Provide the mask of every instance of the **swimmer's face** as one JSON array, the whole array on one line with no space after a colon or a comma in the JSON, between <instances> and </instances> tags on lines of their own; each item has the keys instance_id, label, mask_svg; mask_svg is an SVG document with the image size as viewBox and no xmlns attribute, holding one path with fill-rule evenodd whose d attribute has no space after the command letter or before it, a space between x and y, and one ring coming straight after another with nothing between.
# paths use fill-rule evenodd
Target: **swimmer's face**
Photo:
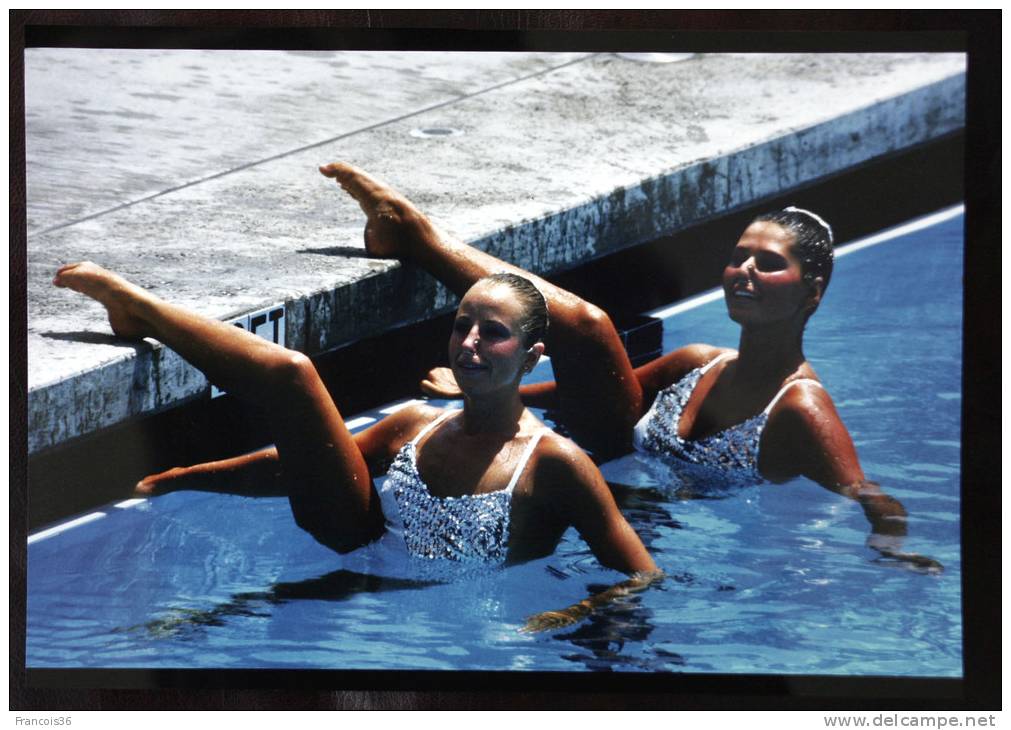
<instances>
[{"instance_id":1,"label":"swimmer's face","mask_svg":"<svg viewBox=\"0 0 1011 730\"><path fill-rule=\"evenodd\" d=\"M766 221L756 221L749 226L739 240L723 273L723 286L729 316L741 325L781 324L794 319L802 325L819 304L822 286L820 276L812 280L805 280L800 260L793 253L794 234L778 224Z\"/></svg>"},{"instance_id":2,"label":"swimmer's face","mask_svg":"<svg viewBox=\"0 0 1011 730\"><path fill-rule=\"evenodd\" d=\"M464 393L470 395L493 392L503 389L517 389L523 374L535 364L544 348L541 342L527 348L524 343L525 335L521 328L526 313L509 286L492 283L478 283L467 292L458 308L449 344L450 364L457 382Z\"/></svg>"}]
</instances>

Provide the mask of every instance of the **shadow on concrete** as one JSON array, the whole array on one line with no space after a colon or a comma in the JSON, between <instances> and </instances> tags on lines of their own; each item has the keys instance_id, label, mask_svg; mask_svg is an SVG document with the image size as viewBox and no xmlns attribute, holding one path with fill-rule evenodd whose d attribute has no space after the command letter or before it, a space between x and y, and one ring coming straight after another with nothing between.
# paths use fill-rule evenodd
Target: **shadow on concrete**
<instances>
[{"instance_id":1,"label":"shadow on concrete","mask_svg":"<svg viewBox=\"0 0 1011 730\"><path fill-rule=\"evenodd\" d=\"M364 249L359 247L333 246L335 247L311 248L305 248L297 250L296 253L303 254L317 254L329 256L336 256L348 258L370 258Z\"/></svg>"},{"instance_id":2,"label":"shadow on concrete","mask_svg":"<svg viewBox=\"0 0 1011 730\"><path fill-rule=\"evenodd\" d=\"M50 332L40 332L39 335L49 339L77 342L89 344L96 344L130 346L139 354L151 350L151 346L147 344L109 334L89 331L80 331L58 332L48 331Z\"/></svg>"}]
</instances>

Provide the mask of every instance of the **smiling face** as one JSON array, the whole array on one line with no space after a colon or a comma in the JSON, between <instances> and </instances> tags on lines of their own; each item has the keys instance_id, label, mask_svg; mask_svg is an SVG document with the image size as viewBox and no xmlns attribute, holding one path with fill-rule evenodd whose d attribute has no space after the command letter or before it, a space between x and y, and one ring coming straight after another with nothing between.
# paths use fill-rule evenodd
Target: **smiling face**
<instances>
[{"instance_id":1,"label":"smiling face","mask_svg":"<svg viewBox=\"0 0 1011 730\"><path fill-rule=\"evenodd\" d=\"M799 261L793 253L794 235L778 224L767 221L756 221L748 227L740 239L723 274L723 285L729 316L739 324L757 326L795 321L802 326L820 300L822 285L821 276L806 281Z\"/></svg>"},{"instance_id":2,"label":"smiling face","mask_svg":"<svg viewBox=\"0 0 1011 730\"><path fill-rule=\"evenodd\" d=\"M523 374L536 363L543 349L543 344L539 342L528 348L524 342L526 336L522 329L522 323L526 314L522 305L508 286L502 284L479 282L467 292L459 306L449 343L449 356L451 368L462 391L468 396L508 389L517 389Z\"/></svg>"}]
</instances>

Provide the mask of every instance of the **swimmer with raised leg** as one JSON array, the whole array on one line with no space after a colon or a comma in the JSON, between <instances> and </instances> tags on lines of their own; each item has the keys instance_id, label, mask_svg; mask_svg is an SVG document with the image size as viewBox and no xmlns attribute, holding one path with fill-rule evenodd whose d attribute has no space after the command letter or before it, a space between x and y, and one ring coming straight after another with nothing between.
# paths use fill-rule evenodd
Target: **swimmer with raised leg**
<instances>
[{"instance_id":1,"label":"swimmer with raised leg","mask_svg":"<svg viewBox=\"0 0 1011 730\"><path fill-rule=\"evenodd\" d=\"M576 620L594 607L647 587L661 575L637 535L622 516L599 471L579 447L545 427L521 402L518 384L542 354L548 315L543 296L521 276L491 276L475 283L462 298L449 342L450 361L465 404L461 411L447 411L420 404L406 408L352 436L309 357L171 304L91 262L62 266L53 283L85 294L105 306L114 333L127 339L151 337L164 343L206 374L212 383L267 410L276 447L234 459L171 470L140 481L139 492L155 493L178 488L210 488L225 492L230 479L245 484L267 475L270 492L287 494L296 523L321 543L344 554L391 532L409 554L422 560L443 560L497 565L521 562L552 554L567 527L574 526L602 564L633 577L582 603L568 615L549 614L532 620L527 629L535 630ZM373 485L372 473L390 472L380 491Z\"/></svg>"},{"instance_id":2,"label":"swimmer with raised leg","mask_svg":"<svg viewBox=\"0 0 1011 730\"><path fill-rule=\"evenodd\" d=\"M901 550L908 523L904 507L863 474L852 440L827 393L803 353L803 334L808 320L819 305L832 272L832 235L830 227L815 214L792 207L758 217L743 232L722 275L729 316L742 327L737 351L701 344L687 345L641 367L633 368L610 318L603 310L544 280L459 241L442 232L406 198L358 168L343 162L319 168L357 201L366 215L365 246L372 256L395 257L422 267L459 296L484 276L506 270L529 278L546 297L553 325L545 342L556 381L521 387L524 403L558 411L576 440L603 456L636 449L708 470L713 480L780 483L802 475L860 504L872 530L867 543L885 559L925 572L939 572L943 566L931 558ZM453 371L437 367L422 385L430 395L455 398L460 391Z\"/></svg>"}]
</instances>

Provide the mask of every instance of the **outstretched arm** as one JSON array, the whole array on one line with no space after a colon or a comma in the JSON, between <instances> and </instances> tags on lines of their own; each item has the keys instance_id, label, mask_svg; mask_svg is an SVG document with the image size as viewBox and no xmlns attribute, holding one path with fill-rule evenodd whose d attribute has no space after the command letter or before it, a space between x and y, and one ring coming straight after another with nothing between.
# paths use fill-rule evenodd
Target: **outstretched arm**
<instances>
[{"instance_id":1,"label":"outstretched arm","mask_svg":"<svg viewBox=\"0 0 1011 730\"><path fill-rule=\"evenodd\" d=\"M688 371L709 361L725 350L707 345L691 344L660 357L633 370L642 393L642 411L649 407L659 391L680 379ZM430 370L420 385L422 391L431 397L452 399L461 398L462 394L450 368L446 367L437 367ZM524 384L519 388L524 405L537 408L554 409L558 407L557 393L558 385L554 380L538 383Z\"/></svg>"},{"instance_id":2,"label":"outstretched arm","mask_svg":"<svg viewBox=\"0 0 1011 730\"><path fill-rule=\"evenodd\" d=\"M552 506L565 521L575 527L602 565L630 574L630 578L563 609L542 612L528 618L521 632L533 632L554 629L573 624L587 617L595 610L634 593L640 592L661 579L662 575L636 533L620 512L603 477L583 451L570 441L558 439L539 458L536 478L538 482L550 485L552 492Z\"/></svg>"},{"instance_id":3,"label":"outstretched arm","mask_svg":"<svg viewBox=\"0 0 1011 730\"><path fill-rule=\"evenodd\" d=\"M801 474L818 483L825 488L856 501L861 507L872 531L866 543L887 559L898 561L910 568L927 572L940 572L944 567L932 558L901 550L907 531L907 512L898 500L886 494L879 484L866 479L850 436L825 390L816 386L794 386L784 397L773 413L767 426L770 435L768 452L763 442L761 468L776 482Z\"/></svg>"},{"instance_id":4,"label":"outstretched arm","mask_svg":"<svg viewBox=\"0 0 1011 730\"><path fill-rule=\"evenodd\" d=\"M463 396L450 367L437 367L430 370L420 384L421 391L433 398L457 399ZM556 397L557 385L554 381L539 383L527 384L520 386L520 394L524 405L530 407L550 409L557 407L557 401Z\"/></svg>"}]
</instances>

